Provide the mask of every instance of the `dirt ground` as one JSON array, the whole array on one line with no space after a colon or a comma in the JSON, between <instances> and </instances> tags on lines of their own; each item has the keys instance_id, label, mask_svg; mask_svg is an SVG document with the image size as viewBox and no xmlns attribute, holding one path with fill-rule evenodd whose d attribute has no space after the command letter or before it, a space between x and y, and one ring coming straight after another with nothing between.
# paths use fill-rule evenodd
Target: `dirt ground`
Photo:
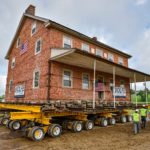
<instances>
[{"instance_id":1,"label":"dirt ground","mask_svg":"<svg viewBox=\"0 0 150 150\"><path fill-rule=\"evenodd\" d=\"M68 131L65 131L61 137L57 138L51 138L46 136L44 140L40 142L34 142L26 138L21 136L21 134L15 133L11 133L10 130L9 130L4 127L0 127L0 150L89 150L141 150L150 150L150 123L148 123L147 127L145 130L141 130L141 132L137 135L133 135L132 130L132 126L131 122L126 124L118 124L118 125L105 128L100 127L96 127L91 131L83 131L80 133L72 133Z\"/></svg>"}]
</instances>

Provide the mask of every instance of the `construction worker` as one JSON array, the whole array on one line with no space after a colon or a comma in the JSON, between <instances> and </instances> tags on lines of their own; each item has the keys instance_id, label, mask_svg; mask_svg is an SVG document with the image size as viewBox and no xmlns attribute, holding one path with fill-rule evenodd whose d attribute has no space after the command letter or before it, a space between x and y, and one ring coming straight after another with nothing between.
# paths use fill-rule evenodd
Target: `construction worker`
<instances>
[{"instance_id":1,"label":"construction worker","mask_svg":"<svg viewBox=\"0 0 150 150\"><path fill-rule=\"evenodd\" d=\"M148 112L145 105L142 105L144 106L140 109L141 121L141 128L143 128L143 130L146 126L146 121Z\"/></svg>"},{"instance_id":2,"label":"construction worker","mask_svg":"<svg viewBox=\"0 0 150 150\"><path fill-rule=\"evenodd\" d=\"M135 134L139 133L140 127L140 115L138 110L137 108L133 114L133 118L134 130L134 134Z\"/></svg>"}]
</instances>

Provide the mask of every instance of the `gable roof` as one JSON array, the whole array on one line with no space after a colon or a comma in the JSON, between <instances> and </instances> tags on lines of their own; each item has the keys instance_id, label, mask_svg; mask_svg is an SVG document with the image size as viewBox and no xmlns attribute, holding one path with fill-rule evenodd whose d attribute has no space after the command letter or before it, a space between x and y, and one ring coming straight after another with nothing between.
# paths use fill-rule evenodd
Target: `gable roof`
<instances>
[{"instance_id":1,"label":"gable roof","mask_svg":"<svg viewBox=\"0 0 150 150\"><path fill-rule=\"evenodd\" d=\"M15 34L15 35L11 43L7 53L5 57L5 59L9 59L9 56L11 52L12 47L14 43L17 38L17 36L26 17L32 18L32 19L44 22L45 23L45 27L48 28L52 27L67 33L78 37L79 38L84 40L88 42L96 45L109 50L110 51L121 55L127 58L131 58L132 56L117 49L103 43L99 41L95 40L94 39L79 32L65 26L53 21L46 18L41 17L25 13L24 12L23 16L22 16L16 31Z\"/></svg>"}]
</instances>

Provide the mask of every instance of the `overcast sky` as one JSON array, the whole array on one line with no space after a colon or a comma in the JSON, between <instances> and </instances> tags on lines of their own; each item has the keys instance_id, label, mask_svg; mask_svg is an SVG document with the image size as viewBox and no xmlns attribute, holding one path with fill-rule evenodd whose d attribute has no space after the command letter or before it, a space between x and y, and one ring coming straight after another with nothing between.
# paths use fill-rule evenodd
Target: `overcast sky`
<instances>
[{"instance_id":1,"label":"overcast sky","mask_svg":"<svg viewBox=\"0 0 150 150\"><path fill-rule=\"evenodd\" d=\"M149 14L150 6L150 0L40 0L24 0L26 1L18 0L1 0L0 7L0 64L0 95L4 93L5 89L5 82L7 74L7 62L4 58L9 47L15 32L20 19L23 13L30 3L36 6L36 15L40 16L45 17L81 32L87 35L92 37L97 36L99 40L107 44L119 49L132 55L134 57L129 61L130 65L129 66L145 72L150 73L150 23L150 12Z\"/></svg>"}]
</instances>

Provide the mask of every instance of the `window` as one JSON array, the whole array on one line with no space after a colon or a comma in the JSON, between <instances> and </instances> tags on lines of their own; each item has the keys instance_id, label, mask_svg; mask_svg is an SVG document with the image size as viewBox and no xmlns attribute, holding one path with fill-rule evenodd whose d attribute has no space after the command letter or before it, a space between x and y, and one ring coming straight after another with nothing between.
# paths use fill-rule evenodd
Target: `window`
<instances>
[{"instance_id":1,"label":"window","mask_svg":"<svg viewBox=\"0 0 150 150\"><path fill-rule=\"evenodd\" d=\"M34 74L33 82L33 86L34 88L38 88L39 87L39 83L40 73L39 71L35 71Z\"/></svg>"},{"instance_id":2,"label":"window","mask_svg":"<svg viewBox=\"0 0 150 150\"><path fill-rule=\"evenodd\" d=\"M108 60L114 62L114 58L113 54L109 53L108 54Z\"/></svg>"},{"instance_id":3,"label":"window","mask_svg":"<svg viewBox=\"0 0 150 150\"><path fill-rule=\"evenodd\" d=\"M123 65L123 58L119 57L118 60L118 64Z\"/></svg>"},{"instance_id":4,"label":"window","mask_svg":"<svg viewBox=\"0 0 150 150\"><path fill-rule=\"evenodd\" d=\"M102 57L103 57L103 51L99 49L96 49L96 55Z\"/></svg>"},{"instance_id":5,"label":"window","mask_svg":"<svg viewBox=\"0 0 150 150\"><path fill-rule=\"evenodd\" d=\"M64 70L63 73L63 86L66 87L72 87L72 72L68 70Z\"/></svg>"},{"instance_id":6,"label":"window","mask_svg":"<svg viewBox=\"0 0 150 150\"><path fill-rule=\"evenodd\" d=\"M11 93L13 85L13 80L10 80L9 85L9 93Z\"/></svg>"},{"instance_id":7,"label":"window","mask_svg":"<svg viewBox=\"0 0 150 150\"><path fill-rule=\"evenodd\" d=\"M113 79L110 79L110 89L113 93Z\"/></svg>"},{"instance_id":8,"label":"window","mask_svg":"<svg viewBox=\"0 0 150 150\"><path fill-rule=\"evenodd\" d=\"M17 47L16 45L17 49L20 45L22 43L20 41L20 37L18 37L17 42Z\"/></svg>"},{"instance_id":9,"label":"window","mask_svg":"<svg viewBox=\"0 0 150 150\"><path fill-rule=\"evenodd\" d=\"M88 52L90 52L90 48L88 44L82 43L82 50L84 50Z\"/></svg>"},{"instance_id":10,"label":"window","mask_svg":"<svg viewBox=\"0 0 150 150\"><path fill-rule=\"evenodd\" d=\"M124 88L125 84L125 81L124 80L120 80L120 87Z\"/></svg>"},{"instance_id":11,"label":"window","mask_svg":"<svg viewBox=\"0 0 150 150\"><path fill-rule=\"evenodd\" d=\"M40 53L41 49L41 45L42 43L41 39L40 39L36 41L35 48L35 54L36 54Z\"/></svg>"},{"instance_id":12,"label":"window","mask_svg":"<svg viewBox=\"0 0 150 150\"><path fill-rule=\"evenodd\" d=\"M72 46L72 39L70 37L64 36L63 39L63 47L66 48L71 48Z\"/></svg>"},{"instance_id":13,"label":"window","mask_svg":"<svg viewBox=\"0 0 150 150\"><path fill-rule=\"evenodd\" d=\"M11 68L12 70L15 66L15 58L13 58L11 64Z\"/></svg>"},{"instance_id":14,"label":"window","mask_svg":"<svg viewBox=\"0 0 150 150\"><path fill-rule=\"evenodd\" d=\"M83 74L82 77L82 89L89 89L89 75L87 74Z\"/></svg>"},{"instance_id":15,"label":"window","mask_svg":"<svg viewBox=\"0 0 150 150\"><path fill-rule=\"evenodd\" d=\"M36 26L36 22L33 22L31 30L31 37L34 33L35 35L37 24Z\"/></svg>"}]
</instances>

